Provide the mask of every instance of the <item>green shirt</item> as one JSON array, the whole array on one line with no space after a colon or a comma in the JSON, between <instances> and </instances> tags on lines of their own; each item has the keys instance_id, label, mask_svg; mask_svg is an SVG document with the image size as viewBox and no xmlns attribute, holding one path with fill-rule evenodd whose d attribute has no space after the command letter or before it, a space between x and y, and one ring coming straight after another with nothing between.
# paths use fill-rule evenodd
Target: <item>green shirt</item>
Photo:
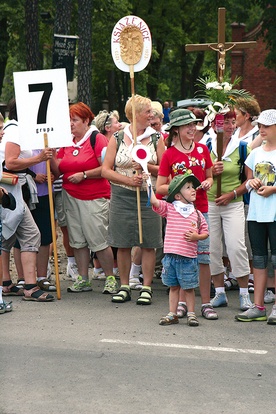
<instances>
[{"instance_id":1,"label":"green shirt","mask_svg":"<svg viewBox=\"0 0 276 414\"><path fill-rule=\"evenodd\" d=\"M223 160L223 164L224 168L223 172L221 175L221 194L223 194L231 192L235 189L240 186L241 182L239 178L240 170L240 165L238 162L240 158L239 153L239 146L231 153L233 154L228 155L227 160ZM215 201L217 190L217 180L218 176L213 176L214 184L208 192L208 201ZM213 162L217 159L216 155L211 150L211 158ZM235 202L244 200L242 196L238 196L237 199L234 199L230 202ZM247 145L247 155L251 151Z\"/></svg>"}]
</instances>

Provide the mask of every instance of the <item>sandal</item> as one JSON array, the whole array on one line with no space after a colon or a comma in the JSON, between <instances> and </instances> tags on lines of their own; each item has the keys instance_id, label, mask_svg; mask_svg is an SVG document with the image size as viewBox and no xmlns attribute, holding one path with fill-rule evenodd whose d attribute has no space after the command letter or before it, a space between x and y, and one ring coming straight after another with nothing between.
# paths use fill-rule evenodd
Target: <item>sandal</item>
<instances>
[{"instance_id":1,"label":"sandal","mask_svg":"<svg viewBox=\"0 0 276 414\"><path fill-rule=\"evenodd\" d=\"M152 292L150 288L142 288L140 292L140 296L138 298L136 302L137 305L150 305L152 302Z\"/></svg>"},{"instance_id":2,"label":"sandal","mask_svg":"<svg viewBox=\"0 0 276 414\"><path fill-rule=\"evenodd\" d=\"M216 312L211 304L206 304L201 307L201 312L203 317L208 320L217 320L218 318L217 312Z\"/></svg>"},{"instance_id":3,"label":"sandal","mask_svg":"<svg viewBox=\"0 0 276 414\"><path fill-rule=\"evenodd\" d=\"M46 292L44 292L37 286L36 286L33 288L28 290L24 289L24 296L22 299L26 301L47 302L55 300L54 299L54 297ZM32 295L35 294L35 296Z\"/></svg>"},{"instance_id":4,"label":"sandal","mask_svg":"<svg viewBox=\"0 0 276 414\"><path fill-rule=\"evenodd\" d=\"M187 324L190 326L198 326L199 324L198 320L195 314L194 313L190 313L189 315L188 313L187 320Z\"/></svg>"},{"instance_id":5,"label":"sandal","mask_svg":"<svg viewBox=\"0 0 276 414\"><path fill-rule=\"evenodd\" d=\"M15 284L12 283L8 286L3 286L3 288L2 292L3 296L22 296L23 294L23 290L22 288L18 288Z\"/></svg>"},{"instance_id":6,"label":"sandal","mask_svg":"<svg viewBox=\"0 0 276 414\"><path fill-rule=\"evenodd\" d=\"M41 290L46 291L56 292L56 286L50 283L48 279L46 278L43 279L37 282L37 284Z\"/></svg>"},{"instance_id":7,"label":"sandal","mask_svg":"<svg viewBox=\"0 0 276 414\"><path fill-rule=\"evenodd\" d=\"M177 309L177 314L178 318L184 318L187 314L187 305L183 303L179 303Z\"/></svg>"},{"instance_id":8,"label":"sandal","mask_svg":"<svg viewBox=\"0 0 276 414\"><path fill-rule=\"evenodd\" d=\"M117 303L123 303L131 300L131 292L129 288L120 287L119 292L112 296L112 302Z\"/></svg>"},{"instance_id":9,"label":"sandal","mask_svg":"<svg viewBox=\"0 0 276 414\"><path fill-rule=\"evenodd\" d=\"M174 314L170 313L166 316L161 318L159 322L159 325L168 325L177 324L179 323L178 316Z\"/></svg>"}]
</instances>

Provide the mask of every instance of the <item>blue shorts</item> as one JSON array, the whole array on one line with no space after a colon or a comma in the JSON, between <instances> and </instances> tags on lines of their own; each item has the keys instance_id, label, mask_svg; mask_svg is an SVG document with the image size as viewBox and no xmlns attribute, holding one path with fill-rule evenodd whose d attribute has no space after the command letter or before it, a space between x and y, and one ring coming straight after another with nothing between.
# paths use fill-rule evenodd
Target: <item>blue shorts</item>
<instances>
[{"instance_id":1,"label":"blue shorts","mask_svg":"<svg viewBox=\"0 0 276 414\"><path fill-rule=\"evenodd\" d=\"M209 236L204 240L199 240L198 243L198 263L201 264L210 264L210 240ZM208 225L209 228L209 222L208 213L202 213Z\"/></svg>"},{"instance_id":2,"label":"blue shorts","mask_svg":"<svg viewBox=\"0 0 276 414\"><path fill-rule=\"evenodd\" d=\"M198 258L189 258L184 256L173 254L166 254L162 260L163 267L162 272L162 280L163 284L170 287L173 286L179 286L185 290L192 289L198 287L199 282Z\"/></svg>"}]
</instances>

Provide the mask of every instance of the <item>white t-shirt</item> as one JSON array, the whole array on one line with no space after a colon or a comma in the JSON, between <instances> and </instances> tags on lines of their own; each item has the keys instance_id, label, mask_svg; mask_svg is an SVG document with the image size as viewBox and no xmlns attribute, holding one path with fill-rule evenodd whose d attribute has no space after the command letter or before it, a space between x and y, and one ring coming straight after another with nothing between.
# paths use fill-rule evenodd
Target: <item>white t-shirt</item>
<instances>
[{"instance_id":1,"label":"white t-shirt","mask_svg":"<svg viewBox=\"0 0 276 414\"><path fill-rule=\"evenodd\" d=\"M240 127L237 128L233 135L233 137L237 138L238 139L247 142L249 144L251 143L253 139L253 135L255 135L255 138L258 134L258 127L256 124L248 133L241 137L239 137L240 131Z\"/></svg>"},{"instance_id":2,"label":"white t-shirt","mask_svg":"<svg viewBox=\"0 0 276 414\"><path fill-rule=\"evenodd\" d=\"M259 147L251 151L245 162L245 163L253 172L254 178L259 178L265 186L276 186L276 150L272 151L264 151L263 147ZM247 219L248 221L267 222L272 222L276 221L276 192L267 198L257 194L256 190L250 190L250 198L249 209Z\"/></svg>"}]
</instances>

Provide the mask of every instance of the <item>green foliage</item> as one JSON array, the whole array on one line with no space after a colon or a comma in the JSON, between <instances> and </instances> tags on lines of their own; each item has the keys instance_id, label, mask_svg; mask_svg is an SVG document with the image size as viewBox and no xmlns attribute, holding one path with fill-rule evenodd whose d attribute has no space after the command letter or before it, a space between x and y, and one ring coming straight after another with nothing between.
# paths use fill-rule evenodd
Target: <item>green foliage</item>
<instances>
[{"instance_id":1,"label":"green foliage","mask_svg":"<svg viewBox=\"0 0 276 414\"><path fill-rule=\"evenodd\" d=\"M217 21L219 7L226 7L226 41L231 41L231 22L246 23L246 30L250 30L263 18L263 28L266 41L270 52L267 59L267 64L275 68L276 64L276 57L275 48L276 34L275 23L276 19L275 0L245 0L238 2L231 0L214 0L210 1L194 0L190 2L183 0L93 0L91 48L87 47L86 53L92 53L92 106L95 113L102 108L102 102L108 100L113 109L118 108L121 114L125 99L130 95L130 82L128 73L123 73L115 67L111 54L111 34L116 22L126 15L137 15L145 21L150 29L152 37L152 55L148 66L141 72L135 73L135 93L146 95L155 100L165 101L170 99L174 101L194 96L196 79L211 71L216 73L217 57L214 51L202 53L186 53L184 47L187 43L197 43L216 42L218 33ZM12 94L12 72L20 70L26 70L26 64L24 0L10 0L0 4L0 16L8 17L8 32L9 36L8 57L4 87L1 99L7 101ZM52 50L56 4L55 0L39 0L40 13L49 12L51 17L47 20L39 18L39 28L40 48L44 69L52 68ZM70 35L78 35L78 0L72 0L72 14ZM226 54L226 73L230 65ZM267 9L268 4L275 5Z\"/></svg>"}]
</instances>

